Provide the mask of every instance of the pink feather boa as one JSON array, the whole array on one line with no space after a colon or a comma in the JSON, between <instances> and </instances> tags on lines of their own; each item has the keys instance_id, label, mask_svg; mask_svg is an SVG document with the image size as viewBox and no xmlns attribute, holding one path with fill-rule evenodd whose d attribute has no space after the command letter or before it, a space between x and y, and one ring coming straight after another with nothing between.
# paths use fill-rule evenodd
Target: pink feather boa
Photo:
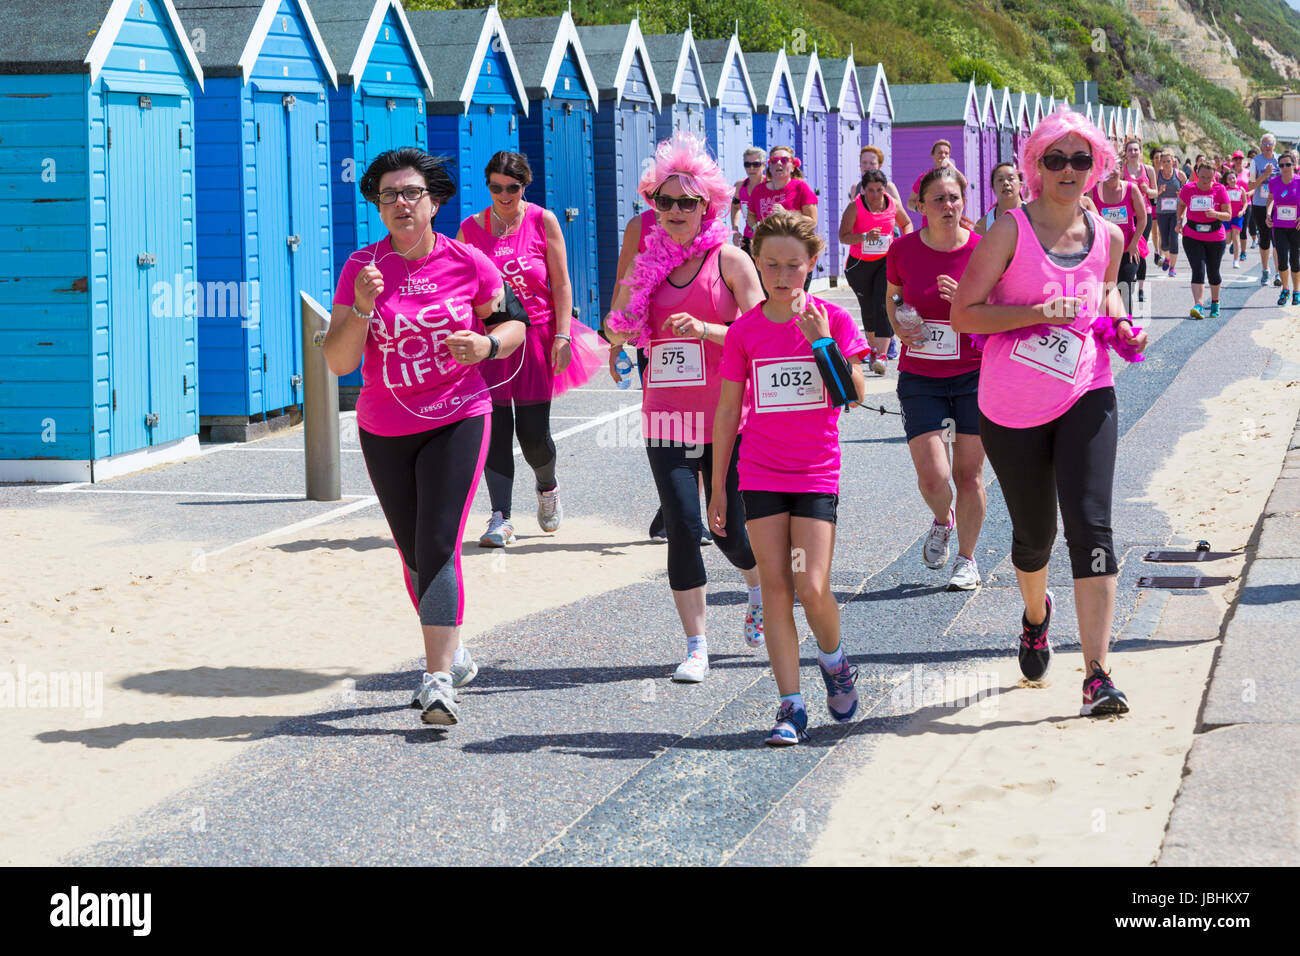
<instances>
[{"instance_id":1,"label":"pink feather boa","mask_svg":"<svg viewBox=\"0 0 1300 956\"><path fill-rule=\"evenodd\" d=\"M1122 358L1131 363L1144 361L1144 356L1133 347L1120 338L1117 331L1115 320L1108 316L1097 316L1088 328L1099 347L1113 351ZM1007 336L1015 341L1025 340L1045 334L1054 327L1045 323L995 334ZM974 347L982 351L990 336L985 334L971 334L971 340ZM1142 327L1132 324L1131 328L1134 336L1142 331ZM1131 317L1124 317L1131 323Z\"/></svg>"},{"instance_id":2,"label":"pink feather boa","mask_svg":"<svg viewBox=\"0 0 1300 956\"><path fill-rule=\"evenodd\" d=\"M645 250L638 254L631 275L622 282L633 289L626 310L611 312L607 318L607 325L610 331L630 335L629 341L637 348L647 348L654 332L649 324L650 301L654 293L671 272L689 259L702 256L730 239L731 231L723 216L716 216L705 225L689 246L682 246L670 238L667 233L657 222L653 223L645 240Z\"/></svg>"}]
</instances>

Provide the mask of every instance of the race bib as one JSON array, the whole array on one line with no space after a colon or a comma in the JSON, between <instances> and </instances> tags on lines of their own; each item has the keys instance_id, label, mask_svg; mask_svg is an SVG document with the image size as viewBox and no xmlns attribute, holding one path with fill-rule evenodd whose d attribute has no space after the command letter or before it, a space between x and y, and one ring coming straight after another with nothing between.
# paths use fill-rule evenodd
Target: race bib
<instances>
[{"instance_id":1,"label":"race bib","mask_svg":"<svg viewBox=\"0 0 1300 956\"><path fill-rule=\"evenodd\" d=\"M1103 213L1103 218L1112 223L1124 225L1128 223L1129 219L1129 210L1127 206L1119 206L1115 207L1105 207Z\"/></svg>"},{"instance_id":2,"label":"race bib","mask_svg":"<svg viewBox=\"0 0 1300 956\"><path fill-rule=\"evenodd\" d=\"M918 347L907 346L910 355L935 360L951 360L959 358L959 335L954 332L950 323L937 320L926 320L923 327L926 337L925 345Z\"/></svg>"},{"instance_id":3,"label":"race bib","mask_svg":"<svg viewBox=\"0 0 1300 956\"><path fill-rule=\"evenodd\" d=\"M875 240L863 241L860 245L860 255L879 255L887 253L892 238L891 234L882 231L881 235Z\"/></svg>"},{"instance_id":4,"label":"race bib","mask_svg":"<svg viewBox=\"0 0 1300 956\"><path fill-rule=\"evenodd\" d=\"M1197 195L1191 197L1189 208L1191 211L1206 212L1213 210L1213 199L1212 195Z\"/></svg>"},{"instance_id":5,"label":"race bib","mask_svg":"<svg viewBox=\"0 0 1300 956\"><path fill-rule=\"evenodd\" d=\"M706 384L703 342L697 339L656 340L651 346L646 382L647 387L673 387L698 386Z\"/></svg>"},{"instance_id":6,"label":"race bib","mask_svg":"<svg viewBox=\"0 0 1300 956\"><path fill-rule=\"evenodd\" d=\"M1242 191L1239 189L1232 189L1227 192L1230 201L1235 202L1241 201L1242 197Z\"/></svg>"},{"instance_id":7,"label":"race bib","mask_svg":"<svg viewBox=\"0 0 1300 956\"><path fill-rule=\"evenodd\" d=\"M814 359L787 358L777 359L753 360L755 408L758 413L798 411L827 407L826 393Z\"/></svg>"},{"instance_id":8,"label":"race bib","mask_svg":"<svg viewBox=\"0 0 1300 956\"><path fill-rule=\"evenodd\" d=\"M1160 199L1160 211L1164 213L1175 213L1177 210L1177 205L1178 201L1176 197L1172 198L1166 197Z\"/></svg>"},{"instance_id":9,"label":"race bib","mask_svg":"<svg viewBox=\"0 0 1300 956\"><path fill-rule=\"evenodd\" d=\"M1017 342L1011 353L1012 360L1070 384L1074 383L1080 357L1085 340L1084 336L1070 327L1052 327L1047 333Z\"/></svg>"},{"instance_id":10,"label":"race bib","mask_svg":"<svg viewBox=\"0 0 1300 956\"><path fill-rule=\"evenodd\" d=\"M1293 204L1287 205L1275 205L1275 220L1280 223L1295 223L1297 219L1297 206Z\"/></svg>"}]
</instances>

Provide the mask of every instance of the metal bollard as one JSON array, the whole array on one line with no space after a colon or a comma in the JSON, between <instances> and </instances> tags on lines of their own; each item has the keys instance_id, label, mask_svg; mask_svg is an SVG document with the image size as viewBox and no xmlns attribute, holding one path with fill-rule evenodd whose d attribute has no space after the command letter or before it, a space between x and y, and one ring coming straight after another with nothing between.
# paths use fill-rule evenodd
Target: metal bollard
<instances>
[{"instance_id":1,"label":"metal bollard","mask_svg":"<svg viewBox=\"0 0 1300 956\"><path fill-rule=\"evenodd\" d=\"M328 368L321 345L330 323L329 312L305 292L301 292L301 310L304 399L303 405L306 483L307 500L328 501L340 500L341 495L338 379Z\"/></svg>"}]
</instances>

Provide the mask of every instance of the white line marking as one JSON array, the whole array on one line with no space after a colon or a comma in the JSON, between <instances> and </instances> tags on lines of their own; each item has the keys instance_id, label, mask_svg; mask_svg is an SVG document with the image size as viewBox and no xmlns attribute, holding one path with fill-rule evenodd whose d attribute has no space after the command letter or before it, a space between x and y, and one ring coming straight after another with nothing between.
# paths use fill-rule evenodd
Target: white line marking
<instances>
[{"instance_id":1,"label":"white line marking","mask_svg":"<svg viewBox=\"0 0 1300 956\"><path fill-rule=\"evenodd\" d=\"M211 558L241 547L270 538L315 526L363 509L377 503L378 499L373 496L369 496L323 513L317 516L271 530L231 544L212 552L208 552L204 557Z\"/></svg>"},{"instance_id":2,"label":"white line marking","mask_svg":"<svg viewBox=\"0 0 1300 956\"><path fill-rule=\"evenodd\" d=\"M242 452L275 453L286 453L291 452L302 455L306 452L303 448L285 447L250 448L238 449ZM339 448L340 452L345 453L361 453L360 448Z\"/></svg>"},{"instance_id":3,"label":"white line marking","mask_svg":"<svg viewBox=\"0 0 1300 956\"><path fill-rule=\"evenodd\" d=\"M96 494L179 496L185 497L194 496L248 498L271 498L291 500L307 500L302 493L234 492L200 491L147 490L139 489L109 489L98 487L76 487L67 489L58 488L49 490L54 491L78 492ZM364 495L348 494L340 497L355 499L365 497Z\"/></svg>"},{"instance_id":4,"label":"white line marking","mask_svg":"<svg viewBox=\"0 0 1300 956\"><path fill-rule=\"evenodd\" d=\"M37 493L57 493L78 490L89 486L91 482L70 482L46 488L37 489Z\"/></svg>"},{"instance_id":5,"label":"white line marking","mask_svg":"<svg viewBox=\"0 0 1300 956\"><path fill-rule=\"evenodd\" d=\"M570 436L590 429L623 416L631 412L636 412L640 410L640 405L623 406L616 410L587 421L583 424L570 427L552 435L553 442ZM513 453L515 457L522 455L522 450L516 445Z\"/></svg>"}]
</instances>

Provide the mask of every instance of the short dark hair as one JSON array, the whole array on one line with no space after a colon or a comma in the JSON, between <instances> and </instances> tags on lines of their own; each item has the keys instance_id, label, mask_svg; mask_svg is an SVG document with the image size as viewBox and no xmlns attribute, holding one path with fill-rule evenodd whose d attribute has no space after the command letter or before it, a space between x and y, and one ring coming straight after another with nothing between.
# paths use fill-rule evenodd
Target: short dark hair
<instances>
[{"instance_id":1,"label":"short dark hair","mask_svg":"<svg viewBox=\"0 0 1300 956\"><path fill-rule=\"evenodd\" d=\"M456 183L449 173L450 160L432 155L415 147L403 147L381 153L368 166L359 184L361 193L367 201L378 204L379 183L384 175L404 169L413 169L423 177L431 199L441 207L457 194Z\"/></svg>"},{"instance_id":2,"label":"short dark hair","mask_svg":"<svg viewBox=\"0 0 1300 956\"><path fill-rule=\"evenodd\" d=\"M490 159L485 169L485 180L490 180L490 176L495 173L512 177L525 186L529 185L532 180L531 170L526 156L520 153L507 151L498 151Z\"/></svg>"},{"instance_id":3,"label":"short dark hair","mask_svg":"<svg viewBox=\"0 0 1300 956\"><path fill-rule=\"evenodd\" d=\"M917 194L923 203L925 194L929 187L936 182L945 181L951 181L957 184L964 200L967 187L967 181L964 175L951 165L932 169L925 174L920 183Z\"/></svg>"},{"instance_id":4,"label":"short dark hair","mask_svg":"<svg viewBox=\"0 0 1300 956\"><path fill-rule=\"evenodd\" d=\"M1019 171L1015 164L1007 161L1003 161L996 164L993 168L990 174L990 188L995 185L998 170L1004 167L1009 167L1016 173L1018 178L1020 176Z\"/></svg>"},{"instance_id":5,"label":"short dark hair","mask_svg":"<svg viewBox=\"0 0 1300 956\"><path fill-rule=\"evenodd\" d=\"M888 179L884 173L880 170L870 170L862 175L860 183L860 189L865 193L866 186L870 183L878 183L885 187L888 183Z\"/></svg>"}]
</instances>

